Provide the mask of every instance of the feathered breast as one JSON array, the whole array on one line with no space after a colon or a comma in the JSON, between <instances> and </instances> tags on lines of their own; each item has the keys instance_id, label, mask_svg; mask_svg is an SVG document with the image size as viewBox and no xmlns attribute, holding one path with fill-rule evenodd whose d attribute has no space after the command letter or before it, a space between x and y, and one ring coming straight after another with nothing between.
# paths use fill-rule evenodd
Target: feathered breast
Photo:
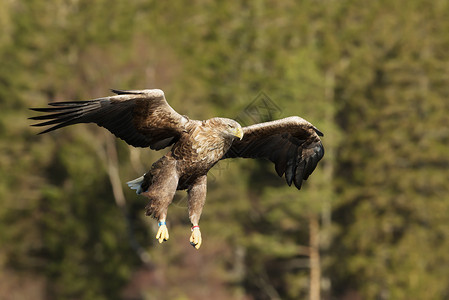
<instances>
[{"instance_id":1,"label":"feathered breast","mask_svg":"<svg viewBox=\"0 0 449 300\"><path fill-rule=\"evenodd\" d=\"M178 161L180 160L194 164L200 162L205 163L209 169L210 164L215 164L229 148L232 142L233 141L227 141L217 128L213 127L209 124L204 122L198 122L200 123L184 134L178 142L172 147L172 154Z\"/></svg>"}]
</instances>

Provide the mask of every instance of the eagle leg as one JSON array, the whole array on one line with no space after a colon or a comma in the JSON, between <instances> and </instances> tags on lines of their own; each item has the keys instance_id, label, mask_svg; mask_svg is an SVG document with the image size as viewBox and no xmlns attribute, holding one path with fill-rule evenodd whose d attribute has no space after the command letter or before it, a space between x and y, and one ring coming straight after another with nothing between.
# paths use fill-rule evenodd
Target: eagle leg
<instances>
[{"instance_id":1,"label":"eagle leg","mask_svg":"<svg viewBox=\"0 0 449 300\"><path fill-rule=\"evenodd\" d=\"M169 239L169 235L165 220L167 216L168 208L174 196L177 189L179 177L177 172L176 161L166 157L164 157L152 165L152 169L144 176L144 181L141 185L147 184L150 186L142 188L148 190L140 194L147 197L150 201L146 207L146 215L152 216L159 221L159 228L155 238L161 243Z\"/></svg>"},{"instance_id":2,"label":"eagle leg","mask_svg":"<svg viewBox=\"0 0 449 300\"><path fill-rule=\"evenodd\" d=\"M190 244L197 249L199 249L202 243L202 239L200 229L198 225L192 227L192 233L190 239Z\"/></svg>"},{"instance_id":3,"label":"eagle leg","mask_svg":"<svg viewBox=\"0 0 449 300\"><path fill-rule=\"evenodd\" d=\"M197 178L192 185L188 190L188 199L189 217L192 224L192 233L190 239L190 244L197 249L199 249L202 243L202 239L200 229L198 225L204 204L206 199L207 185L207 177L208 176L204 175Z\"/></svg>"},{"instance_id":4,"label":"eagle leg","mask_svg":"<svg viewBox=\"0 0 449 300\"><path fill-rule=\"evenodd\" d=\"M169 238L168 228L167 227L165 221L159 221L159 229L156 235L156 239L161 243L168 240Z\"/></svg>"}]
</instances>

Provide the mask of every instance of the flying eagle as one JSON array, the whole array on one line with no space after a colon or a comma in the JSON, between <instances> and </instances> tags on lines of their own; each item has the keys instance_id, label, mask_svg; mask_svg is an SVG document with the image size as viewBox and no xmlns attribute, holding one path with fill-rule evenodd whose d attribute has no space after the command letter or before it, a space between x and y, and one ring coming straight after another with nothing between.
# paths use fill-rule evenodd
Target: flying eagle
<instances>
[{"instance_id":1,"label":"flying eagle","mask_svg":"<svg viewBox=\"0 0 449 300\"><path fill-rule=\"evenodd\" d=\"M166 220L168 208L177 190L188 190L188 208L192 229L190 243L198 249L202 242L199 221L206 198L207 173L219 160L229 158L264 158L273 162L278 175L285 178L288 185L294 184L298 189L314 170L318 162L324 156L324 149L319 136L324 136L314 125L299 117L295 116L269 122L260 123L242 128L240 124L232 119L215 117L204 121L192 120L178 113L167 103L163 91L158 89L124 91L111 90L117 95L84 101L49 103L49 108L30 108L35 111L47 113L30 119L44 121L31 126L41 126L54 125L39 134L46 133L62 127L79 123L94 123L107 129L117 137L134 147L149 147L155 151L171 146L171 150L152 165L151 169L141 177L129 182L130 187L149 199L145 214L158 220L159 229L155 238L161 243L169 238Z\"/></svg>"}]
</instances>

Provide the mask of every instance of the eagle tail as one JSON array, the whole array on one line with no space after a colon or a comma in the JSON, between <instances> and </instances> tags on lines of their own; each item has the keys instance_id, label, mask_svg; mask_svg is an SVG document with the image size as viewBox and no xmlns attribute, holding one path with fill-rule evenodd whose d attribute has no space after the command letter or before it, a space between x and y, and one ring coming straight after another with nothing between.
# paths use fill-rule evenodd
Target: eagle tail
<instances>
[{"instance_id":1,"label":"eagle tail","mask_svg":"<svg viewBox=\"0 0 449 300\"><path fill-rule=\"evenodd\" d=\"M143 191L142 186L141 186L144 180L144 176L142 176L140 177L135 179L128 182L127 183L128 186L132 189L136 190L136 194L141 194Z\"/></svg>"}]
</instances>

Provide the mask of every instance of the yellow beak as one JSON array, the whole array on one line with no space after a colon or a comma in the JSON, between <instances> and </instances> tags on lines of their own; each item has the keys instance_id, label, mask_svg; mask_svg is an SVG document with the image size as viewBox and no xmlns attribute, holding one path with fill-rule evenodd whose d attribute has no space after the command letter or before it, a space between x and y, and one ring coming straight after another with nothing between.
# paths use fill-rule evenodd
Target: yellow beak
<instances>
[{"instance_id":1,"label":"yellow beak","mask_svg":"<svg viewBox=\"0 0 449 300\"><path fill-rule=\"evenodd\" d=\"M240 128L236 128L234 134L234 135L240 139L240 141L243 137L243 132L242 128L238 127Z\"/></svg>"}]
</instances>

